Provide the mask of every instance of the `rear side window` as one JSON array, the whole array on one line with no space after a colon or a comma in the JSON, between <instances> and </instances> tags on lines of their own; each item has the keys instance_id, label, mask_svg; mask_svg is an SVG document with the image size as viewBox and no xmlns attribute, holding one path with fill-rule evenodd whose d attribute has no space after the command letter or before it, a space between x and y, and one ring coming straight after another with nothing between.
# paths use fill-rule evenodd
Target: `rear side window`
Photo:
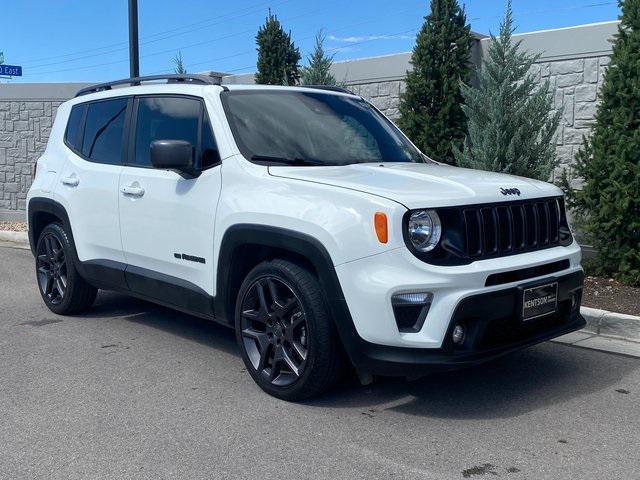
<instances>
[{"instance_id":1,"label":"rear side window","mask_svg":"<svg viewBox=\"0 0 640 480\"><path fill-rule=\"evenodd\" d=\"M73 106L69 116L65 136L65 141L68 146L74 150L78 150L79 135L81 131L83 117L85 109L85 105L83 104Z\"/></svg>"},{"instance_id":2,"label":"rear side window","mask_svg":"<svg viewBox=\"0 0 640 480\"><path fill-rule=\"evenodd\" d=\"M123 136L126 110L128 101L125 97L110 100L91 103L87 104L86 119L81 152L83 156L95 162L109 164L121 164Z\"/></svg>"},{"instance_id":3,"label":"rear side window","mask_svg":"<svg viewBox=\"0 0 640 480\"><path fill-rule=\"evenodd\" d=\"M193 147L194 156L198 145L198 135L202 105L200 101L196 99L181 97L143 97L139 99L136 123L135 154L135 165L140 166L151 167L150 148L152 142L156 140L184 140L189 142Z\"/></svg>"}]
</instances>

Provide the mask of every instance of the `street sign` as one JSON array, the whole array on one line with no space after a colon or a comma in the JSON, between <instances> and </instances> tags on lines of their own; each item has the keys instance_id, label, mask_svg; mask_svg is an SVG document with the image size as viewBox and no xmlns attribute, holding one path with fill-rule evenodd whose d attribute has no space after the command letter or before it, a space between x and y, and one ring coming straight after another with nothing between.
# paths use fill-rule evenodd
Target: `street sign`
<instances>
[{"instance_id":1,"label":"street sign","mask_svg":"<svg viewBox=\"0 0 640 480\"><path fill-rule=\"evenodd\" d=\"M0 75L7 76L22 76L22 67L20 66L8 65L4 64L0 64Z\"/></svg>"}]
</instances>

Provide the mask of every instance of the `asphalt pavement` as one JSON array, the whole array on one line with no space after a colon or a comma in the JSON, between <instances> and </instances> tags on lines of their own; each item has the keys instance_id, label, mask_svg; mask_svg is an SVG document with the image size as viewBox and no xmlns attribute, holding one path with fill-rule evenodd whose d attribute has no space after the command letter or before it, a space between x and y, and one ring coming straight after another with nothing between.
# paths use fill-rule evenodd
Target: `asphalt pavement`
<instances>
[{"instance_id":1,"label":"asphalt pavement","mask_svg":"<svg viewBox=\"0 0 640 480\"><path fill-rule=\"evenodd\" d=\"M640 360L550 342L469 370L430 376L413 382L389 378L364 387L351 380L319 399L295 405L271 398L257 388L243 367L231 330L161 307L112 293L101 292L92 311L76 317L55 316L44 307L37 291L32 255L28 250L0 247L0 479L174 478L179 479L461 479L638 479L640 474Z\"/></svg>"}]
</instances>

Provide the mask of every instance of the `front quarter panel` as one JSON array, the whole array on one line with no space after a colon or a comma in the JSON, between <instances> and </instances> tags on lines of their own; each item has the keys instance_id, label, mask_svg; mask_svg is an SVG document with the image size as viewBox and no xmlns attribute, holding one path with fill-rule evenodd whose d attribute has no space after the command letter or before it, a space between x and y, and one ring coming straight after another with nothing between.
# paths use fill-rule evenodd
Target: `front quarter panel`
<instances>
[{"instance_id":1,"label":"front quarter panel","mask_svg":"<svg viewBox=\"0 0 640 480\"><path fill-rule=\"evenodd\" d=\"M268 167L252 164L237 155L225 160L222 173L224 186L218 209L215 243L215 251L219 251L225 232L234 225L243 224L261 225L290 230L313 237L327 249L334 266L365 257L380 254L396 248L405 248L401 230L403 214L407 211L402 205L386 199L346 189L297 180L269 176ZM389 235L388 242L384 244L378 241L374 225L374 216L377 211L387 214ZM299 167L304 168L323 168L319 167Z\"/></svg>"}]
</instances>

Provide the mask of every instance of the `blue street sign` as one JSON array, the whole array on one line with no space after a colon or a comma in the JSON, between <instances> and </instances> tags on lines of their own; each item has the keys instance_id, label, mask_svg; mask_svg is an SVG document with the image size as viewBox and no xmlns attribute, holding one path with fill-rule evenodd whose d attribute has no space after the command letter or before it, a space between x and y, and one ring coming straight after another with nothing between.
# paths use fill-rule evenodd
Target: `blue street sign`
<instances>
[{"instance_id":1,"label":"blue street sign","mask_svg":"<svg viewBox=\"0 0 640 480\"><path fill-rule=\"evenodd\" d=\"M20 66L8 65L4 64L0 64L0 75L7 76L22 76L22 67Z\"/></svg>"}]
</instances>

